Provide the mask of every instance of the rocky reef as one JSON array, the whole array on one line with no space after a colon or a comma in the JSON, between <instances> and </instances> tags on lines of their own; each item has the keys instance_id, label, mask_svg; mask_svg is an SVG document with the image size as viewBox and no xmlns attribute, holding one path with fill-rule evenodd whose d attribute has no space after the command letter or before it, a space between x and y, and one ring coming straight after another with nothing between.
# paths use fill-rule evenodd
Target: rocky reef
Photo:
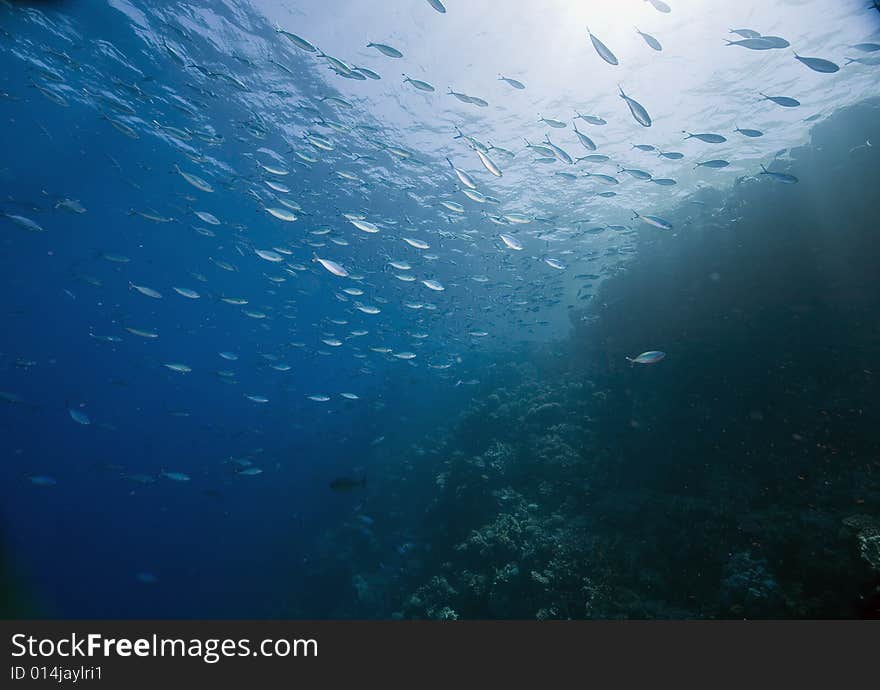
<instances>
[{"instance_id":1,"label":"rocky reef","mask_svg":"<svg viewBox=\"0 0 880 690\"><path fill-rule=\"evenodd\" d=\"M585 618L880 618L880 409L876 404L880 334L880 249L875 189L880 181L880 155L864 141L880 141L876 101L840 112L815 127L810 144L787 152L773 167L799 175L798 185L780 185L760 176L744 176L731 191L702 190L671 215L676 232L646 231L638 235L639 252L626 271L605 281L591 308L571 311L572 334L563 342L496 353L491 372L463 409L404 450L383 459L383 482L370 486L364 509L382 515L368 530L354 519L326 538L325 558L316 558L316 572L339 583L338 615L359 617L568 619ZM668 352L665 361L648 367L631 366L625 358L652 348Z\"/></svg>"}]
</instances>

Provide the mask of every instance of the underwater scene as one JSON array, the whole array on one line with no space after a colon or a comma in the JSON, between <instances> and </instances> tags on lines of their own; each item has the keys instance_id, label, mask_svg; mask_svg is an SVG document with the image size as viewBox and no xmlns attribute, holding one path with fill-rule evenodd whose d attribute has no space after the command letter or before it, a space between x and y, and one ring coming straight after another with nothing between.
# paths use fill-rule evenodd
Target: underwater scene
<instances>
[{"instance_id":1,"label":"underwater scene","mask_svg":"<svg viewBox=\"0 0 880 690\"><path fill-rule=\"evenodd\" d=\"M879 618L880 599L880 4L866 0L469 0L62 0L35 2L0 0L0 279L3 289L0 341L0 612L5 618L602 619Z\"/></svg>"}]
</instances>

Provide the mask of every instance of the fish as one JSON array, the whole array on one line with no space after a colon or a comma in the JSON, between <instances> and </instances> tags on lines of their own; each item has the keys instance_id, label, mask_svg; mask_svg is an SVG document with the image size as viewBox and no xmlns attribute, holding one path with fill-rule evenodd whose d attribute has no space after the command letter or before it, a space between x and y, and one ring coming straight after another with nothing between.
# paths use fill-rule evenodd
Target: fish
<instances>
[{"instance_id":1,"label":"fish","mask_svg":"<svg viewBox=\"0 0 880 690\"><path fill-rule=\"evenodd\" d=\"M707 143L722 143L727 141L726 137L718 134L708 133L690 133L686 131L681 131L687 135L684 139L696 138Z\"/></svg>"},{"instance_id":2,"label":"fish","mask_svg":"<svg viewBox=\"0 0 880 690\"><path fill-rule=\"evenodd\" d=\"M588 150L594 151L598 148L591 138L577 129L577 125L576 120L573 120L573 125L575 133L578 139L582 146Z\"/></svg>"},{"instance_id":3,"label":"fish","mask_svg":"<svg viewBox=\"0 0 880 690\"><path fill-rule=\"evenodd\" d=\"M464 171L455 166L447 156L446 159L447 161L461 183L461 184L470 189L475 190L477 186L473 179Z\"/></svg>"},{"instance_id":4,"label":"fish","mask_svg":"<svg viewBox=\"0 0 880 690\"><path fill-rule=\"evenodd\" d=\"M302 37L285 30L278 26L274 29L294 45L301 50L304 50L309 53L314 53L318 51L318 49Z\"/></svg>"},{"instance_id":5,"label":"fish","mask_svg":"<svg viewBox=\"0 0 880 690\"><path fill-rule=\"evenodd\" d=\"M221 224L220 220L210 212L202 211L194 211L194 213L200 220L211 225L218 226Z\"/></svg>"},{"instance_id":6,"label":"fish","mask_svg":"<svg viewBox=\"0 0 880 690\"><path fill-rule=\"evenodd\" d=\"M16 225L26 230L33 232L45 232L44 228L34 221L24 216L13 214L9 214L0 212L0 216L1 216L6 218Z\"/></svg>"},{"instance_id":7,"label":"fish","mask_svg":"<svg viewBox=\"0 0 880 690\"><path fill-rule=\"evenodd\" d=\"M189 373L193 370L187 365L179 363L167 363L162 365L169 369L178 373Z\"/></svg>"},{"instance_id":8,"label":"fish","mask_svg":"<svg viewBox=\"0 0 880 690\"><path fill-rule=\"evenodd\" d=\"M612 176L600 173L591 173L589 172L584 174L586 177L595 178L601 182L611 185L615 185L619 184L619 180Z\"/></svg>"},{"instance_id":9,"label":"fish","mask_svg":"<svg viewBox=\"0 0 880 690\"><path fill-rule=\"evenodd\" d=\"M429 244L419 239L403 237L402 240L414 248L424 250L431 248Z\"/></svg>"},{"instance_id":10,"label":"fish","mask_svg":"<svg viewBox=\"0 0 880 690\"><path fill-rule=\"evenodd\" d=\"M588 35L594 48L600 57L609 64L616 66L619 64L618 58L614 54L599 38L593 35L587 26Z\"/></svg>"},{"instance_id":11,"label":"fish","mask_svg":"<svg viewBox=\"0 0 880 690\"><path fill-rule=\"evenodd\" d=\"M794 57L812 70L821 73L834 73L840 70L838 65L828 60L814 57L803 57L794 52Z\"/></svg>"},{"instance_id":12,"label":"fish","mask_svg":"<svg viewBox=\"0 0 880 690\"><path fill-rule=\"evenodd\" d=\"M770 50L777 47L773 41L760 37L751 37L733 41L729 40L726 40L726 46L737 46L752 50Z\"/></svg>"},{"instance_id":13,"label":"fish","mask_svg":"<svg viewBox=\"0 0 880 690\"><path fill-rule=\"evenodd\" d=\"M699 167L705 167L709 168L718 169L726 167L730 164L728 161L721 159L713 159L708 161L698 162L694 167L695 169Z\"/></svg>"},{"instance_id":14,"label":"fish","mask_svg":"<svg viewBox=\"0 0 880 690\"><path fill-rule=\"evenodd\" d=\"M492 160L489 156L478 149L474 149L483 166L492 174L497 177L502 177L502 172Z\"/></svg>"},{"instance_id":15,"label":"fish","mask_svg":"<svg viewBox=\"0 0 880 690\"><path fill-rule=\"evenodd\" d=\"M636 32L643 38L647 45L656 51L662 51L662 46L658 40L652 36L640 31L636 26Z\"/></svg>"},{"instance_id":16,"label":"fish","mask_svg":"<svg viewBox=\"0 0 880 690\"><path fill-rule=\"evenodd\" d=\"M173 481L180 482L189 482L192 478L187 474L182 472L174 471L166 471L162 470L159 474L163 477Z\"/></svg>"},{"instance_id":17,"label":"fish","mask_svg":"<svg viewBox=\"0 0 880 690\"><path fill-rule=\"evenodd\" d=\"M417 89L422 91L429 92L435 92L435 87L429 83L421 80L409 78L406 74L403 74L404 80L403 78L404 83L408 83Z\"/></svg>"},{"instance_id":18,"label":"fish","mask_svg":"<svg viewBox=\"0 0 880 690\"><path fill-rule=\"evenodd\" d=\"M762 172L758 174L769 176L769 178L785 184L793 184L799 181L796 176L785 173L781 173L768 171L762 164L761 166Z\"/></svg>"},{"instance_id":19,"label":"fish","mask_svg":"<svg viewBox=\"0 0 880 690\"><path fill-rule=\"evenodd\" d=\"M333 479L329 484L329 488L334 491L340 492L349 491L365 487L367 483L366 477L359 478L355 478L344 476Z\"/></svg>"},{"instance_id":20,"label":"fish","mask_svg":"<svg viewBox=\"0 0 880 690\"><path fill-rule=\"evenodd\" d=\"M567 126L565 122L558 120L545 118L539 114L539 118L538 122L542 122L553 128L564 128Z\"/></svg>"},{"instance_id":21,"label":"fish","mask_svg":"<svg viewBox=\"0 0 880 690\"><path fill-rule=\"evenodd\" d=\"M446 9L441 0L427 0L428 4L439 13L444 14L446 13Z\"/></svg>"},{"instance_id":22,"label":"fish","mask_svg":"<svg viewBox=\"0 0 880 690\"><path fill-rule=\"evenodd\" d=\"M638 169L632 169L626 168L619 166L618 172L624 172L639 180L649 180L653 177L651 174L645 171Z\"/></svg>"},{"instance_id":23,"label":"fish","mask_svg":"<svg viewBox=\"0 0 880 690\"><path fill-rule=\"evenodd\" d=\"M648 2L659 12L664 13L670 13L671 9L669 5L662 0L645 0Z\"/></svg>"},{"instance_id":24,"label":"fish","mask_svg":"<svg viewBox=\"0 0 880 690\"><path fill-rule=\"evenodd\" d=\"M392 47L385 44L369 42L366 47L371 47L376 49L384 55L388 57L395 58L402 58L403 54L398 50Z\"/></svg>"},{"instance_id":25,"label":"fish","mask_svg":"<svg viewBox=\"0 0 880 690\"><path fill-rule=\"evenodd\" d=\"M623 90L619 85L620 96L627 104L634 119L640 124L646 127L650 127L652 125L652 121L646 109L639 103L625 94Z\"/></svg>"},{"instance_id":26,"label":"fish","mask_svg":"<svg viewBox=\"0 0 880 690\"><path fill-rule=\"evenodd\" d=\"M91 421L88 415L83 409L70 407L69 406L68 411L69 415L76 423L87 426L91 424Z\"/></svg>"},{"instance_id":27,"label":"fish","mask_svg":"<svg viewBox=\"0 0 880 690\"><path fill-rule=\"evenodd\" d=\"M36 486L45 487L54 486L58 483L56 479L48 475L29 475L25 477L30 483Z\"/></svg>"},{"instance_id":28,"label":"fish","mask_svg":"<svg viewBox=\"0 0 880 690\"><path fill-rule=\"evenodd\" d=\"M235 474L241 476L256 476L262 474L263 470L260 468L252 466L242 467L234 469Z\"/></svg>"},{"instance_id":29,"label":"fish","mask_svg":"<svg viewBox=\"0 0 880 690\"><path fill-rule=\"evenodd\" d=\"M607 124L607 121L603 118L593 115L584 115L576 111L576 119L581 119L590 124L598 126L603 126Z\"/></svg>"},{"instance_id":30,"label":"fish","mask_svg":"<svg viewBox=\"0 0 880 690\"><path fill-rule=\"evenodd\" d=\"M521 242L513 236L506 234L499 234L499 237L507 248L514 250L519 251L523 250L523 246Z\"/></svg>"},{"instance_id":31,"label":"fish","mask_svg":"<svg viewBox=\"0 0 880 690\"><path fill-rule=\"evenodd\" d=\"M734 131L739 133L747 137L754 138L763 136L763 132L759 130L753 129L744 129L736 127Z\"/></svg>"},{"instance_id":32,"label":"fish","mask_svg":"<svg viewBox=\"0 0 880 690\"><path fill-rule=\"evenodd\" d=\"M667 353L660 351L646 351L633 358L626 357L626 360L632 364L649 365L655 364L665 359Z\"/></svg>"},{"instance_id":33,"label":"fish","mask_svg":"<svg viewBox=\"0 0 880 690\"><path fill-rule=\"evenodd\" d=\"M760 92L759 93L763 98L783 107L795 107L800 106L800 102L794 98L782 96L769 96Z\"/></svg>"},{"instance_id":34,"label":"fish","mask_svg":"<svg viewBox=\"0 0 880 690\"><path fill-rule=\"evenodd\" d=\"M133 283L129 283L129 287L134 290L146 296L150 297L154 299L162 299L162 294L156 290L147 286L137 285Z\"/></svg>"},{"instance_id":35,"label":"fish","mask_svg":"<svg viewBox=\"0 0 880 690\"><path fill-rule=\"evenodd\" d=\"M178 174L191 185L201 191L208 193L213 193L214 189L209 183L200 177L191 173L185 171L175 164L175 169Z\"/></svg>"},{"instance_id":36,"label":"fish","mask_svg":"<svg viewBox=\"0 0 880 690\"><path fill-rule=\"evenodd\" d=\"M125 330L134 335L147 339L155 339L159 337L158 333L154 331L150 331L145 329L141 329L130 327L125 327Z\"/></svg>"},{"instance_id":37,"label":"fish","mask_svg":"<svg viewBox=\"0 0 880 690\"><path fill-rule=\"evenodd\" d=\"M853 58L846 57L846 65L853 64L853 63L871 66L880 65L880 56L871 56L867 57Z\"/></svg>"},{"instance_id":38,"label":"fish","mask_svg":"<svg viewBox=\"0 0 880 690\"><path fill-rule=\"evenodd\" d=\"M545 136L545 141L547 146L551 148L553 152L555 157L564 162L568 164L572 164L573 160L571 156L565 151L561 148L553 143L549 138L549 136Z\"/></svg>"},{"instance_id":39,"label":"fish","mask_svg":"<svg viewBox=\"0 0 880 690\"><path fill-rule=\"evenodd\" d=\"M284 257L278 253L272 250L255 249L254 251L256 255L266 261L275 263L283 261Z\"/></svg>"},{"instance_id":40,"label":"fish","mask_svg":"<svg viewBox=\"0 0 880 690\"><path fill-rule=\"evenodd\" d=\"M658 216L650 215L643 215L633 210L634 215L633 219L640 219L645 223L654 227L665 230L672 230L673 226L670 222Z\"/></svg>"},{"instance_id":41,"label":"fish","mask_svg":"<svg viewBox=\"0 0 880 690\"><path fill-rule=\"evenodd\" d=\"M318 263L330 273L339 277L349 277L349 274L347 270L339 264L332 260L319 258L315 253L312 260Z\"/></svg>"},{"instance_id":42,"label":"fish","mask_svg":"<svg viewBox=\"0 0 880 690\"><path fill-rule=\"evenodd\" d=\"M293 222L297 220L297 215L290 210L274 207L265 207L266 212L278 219L287 222Z\"/></svg>"},{"instance_id":43,"label":"fish","mask_svg":"<svg viewBox=\"0 0 880 690\"><path fill-rule=\"evenodd\" d=\"M519 90L523 90L526 88L523 83L515 79L499 75L498 79L503 81L512 87Z\"/></svg>"}]
</instances>

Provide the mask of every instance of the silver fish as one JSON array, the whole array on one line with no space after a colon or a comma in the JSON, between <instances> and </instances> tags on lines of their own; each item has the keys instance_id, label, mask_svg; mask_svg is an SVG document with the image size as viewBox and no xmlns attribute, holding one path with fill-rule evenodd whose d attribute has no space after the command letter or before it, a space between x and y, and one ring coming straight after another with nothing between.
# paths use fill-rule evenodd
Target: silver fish
<instances>
[{"instance_id":1,"label":"silver fish","mask_svg":"<svg viewBox=\"0 0 880 690\"><path fill-rule=\"evenodd\" d=\"M646 109L639 103L625 94L620 85L619 84L620 96L627 104L634 119L640 124L646 127L651 127L652 121Z\"/></svg>"},{"instance_id":2,"label":"silver fish","mask_svg":"<svg viewBox=\"0 0 880 690\"><path fill-rule=\"evenodd\" d=\"M587 31L593 46L601 58L611 65L617 66L619 62L617 58L611 50L598 38L591 33L587 26Z\"/></svg>"}]
</instances>

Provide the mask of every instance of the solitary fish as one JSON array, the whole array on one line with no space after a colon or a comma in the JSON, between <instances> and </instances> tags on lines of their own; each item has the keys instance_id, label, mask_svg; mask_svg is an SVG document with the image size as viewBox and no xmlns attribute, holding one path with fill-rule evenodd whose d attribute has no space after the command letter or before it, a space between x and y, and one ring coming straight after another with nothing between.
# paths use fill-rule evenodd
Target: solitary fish
<instances>
[{"instance_id":1,"label":"solitary fish","mask_svg":"<svg viewBox=\"0 0 880 690\"><path fill-rule=\"evenodd\" d=\"M753 129L745 129L736 127L734 131L739 133L747 137L754 138L763 136L763 132L759 130Z\"/></svg>"},{"instance_id":2,"label":"solitary fish","mask_svg":"<svg viewBox=\"0 0 880 690\"><path fill-rule=\"evenodd\" d=\"M587 31L593 46L601 58L611 65L617 66L619 62L617 58L611 50L598 38L591 33L587 26Z\"/></svg>"},{"instance_id":3,"label":"solitary fish","mask_svg":"<svg viewBox=\"0 0 880 690\"><path fill-rule=\"evenodd\" d=\"M632 364L648 365L655 364L661 361L666 357L666 353L661 351L646 351L633 358L625 357Z\"/></svg>"},{"instance_id":4,"label":"solitary fish","mask_svg":"<svg viewBox=\"0 0 880 690\"><path fill-rule=\"evenodd\" d=\"M440 0L427 0L428 4L439 13L444 14L446 13L446 8Z\"/></svg>"},{"instance_id":5,"label":"solitary fish","mask_svg":"<svg viewBox=\"0 0 880 690\"><path fill-rule=\"evenodd\" d=\"M651 127L652 121L646 109L639 103L625 94L620 85L619 84L620 96L627 104L634 119L640 124L646 127Z\"/></svg>"}]
</instances>

